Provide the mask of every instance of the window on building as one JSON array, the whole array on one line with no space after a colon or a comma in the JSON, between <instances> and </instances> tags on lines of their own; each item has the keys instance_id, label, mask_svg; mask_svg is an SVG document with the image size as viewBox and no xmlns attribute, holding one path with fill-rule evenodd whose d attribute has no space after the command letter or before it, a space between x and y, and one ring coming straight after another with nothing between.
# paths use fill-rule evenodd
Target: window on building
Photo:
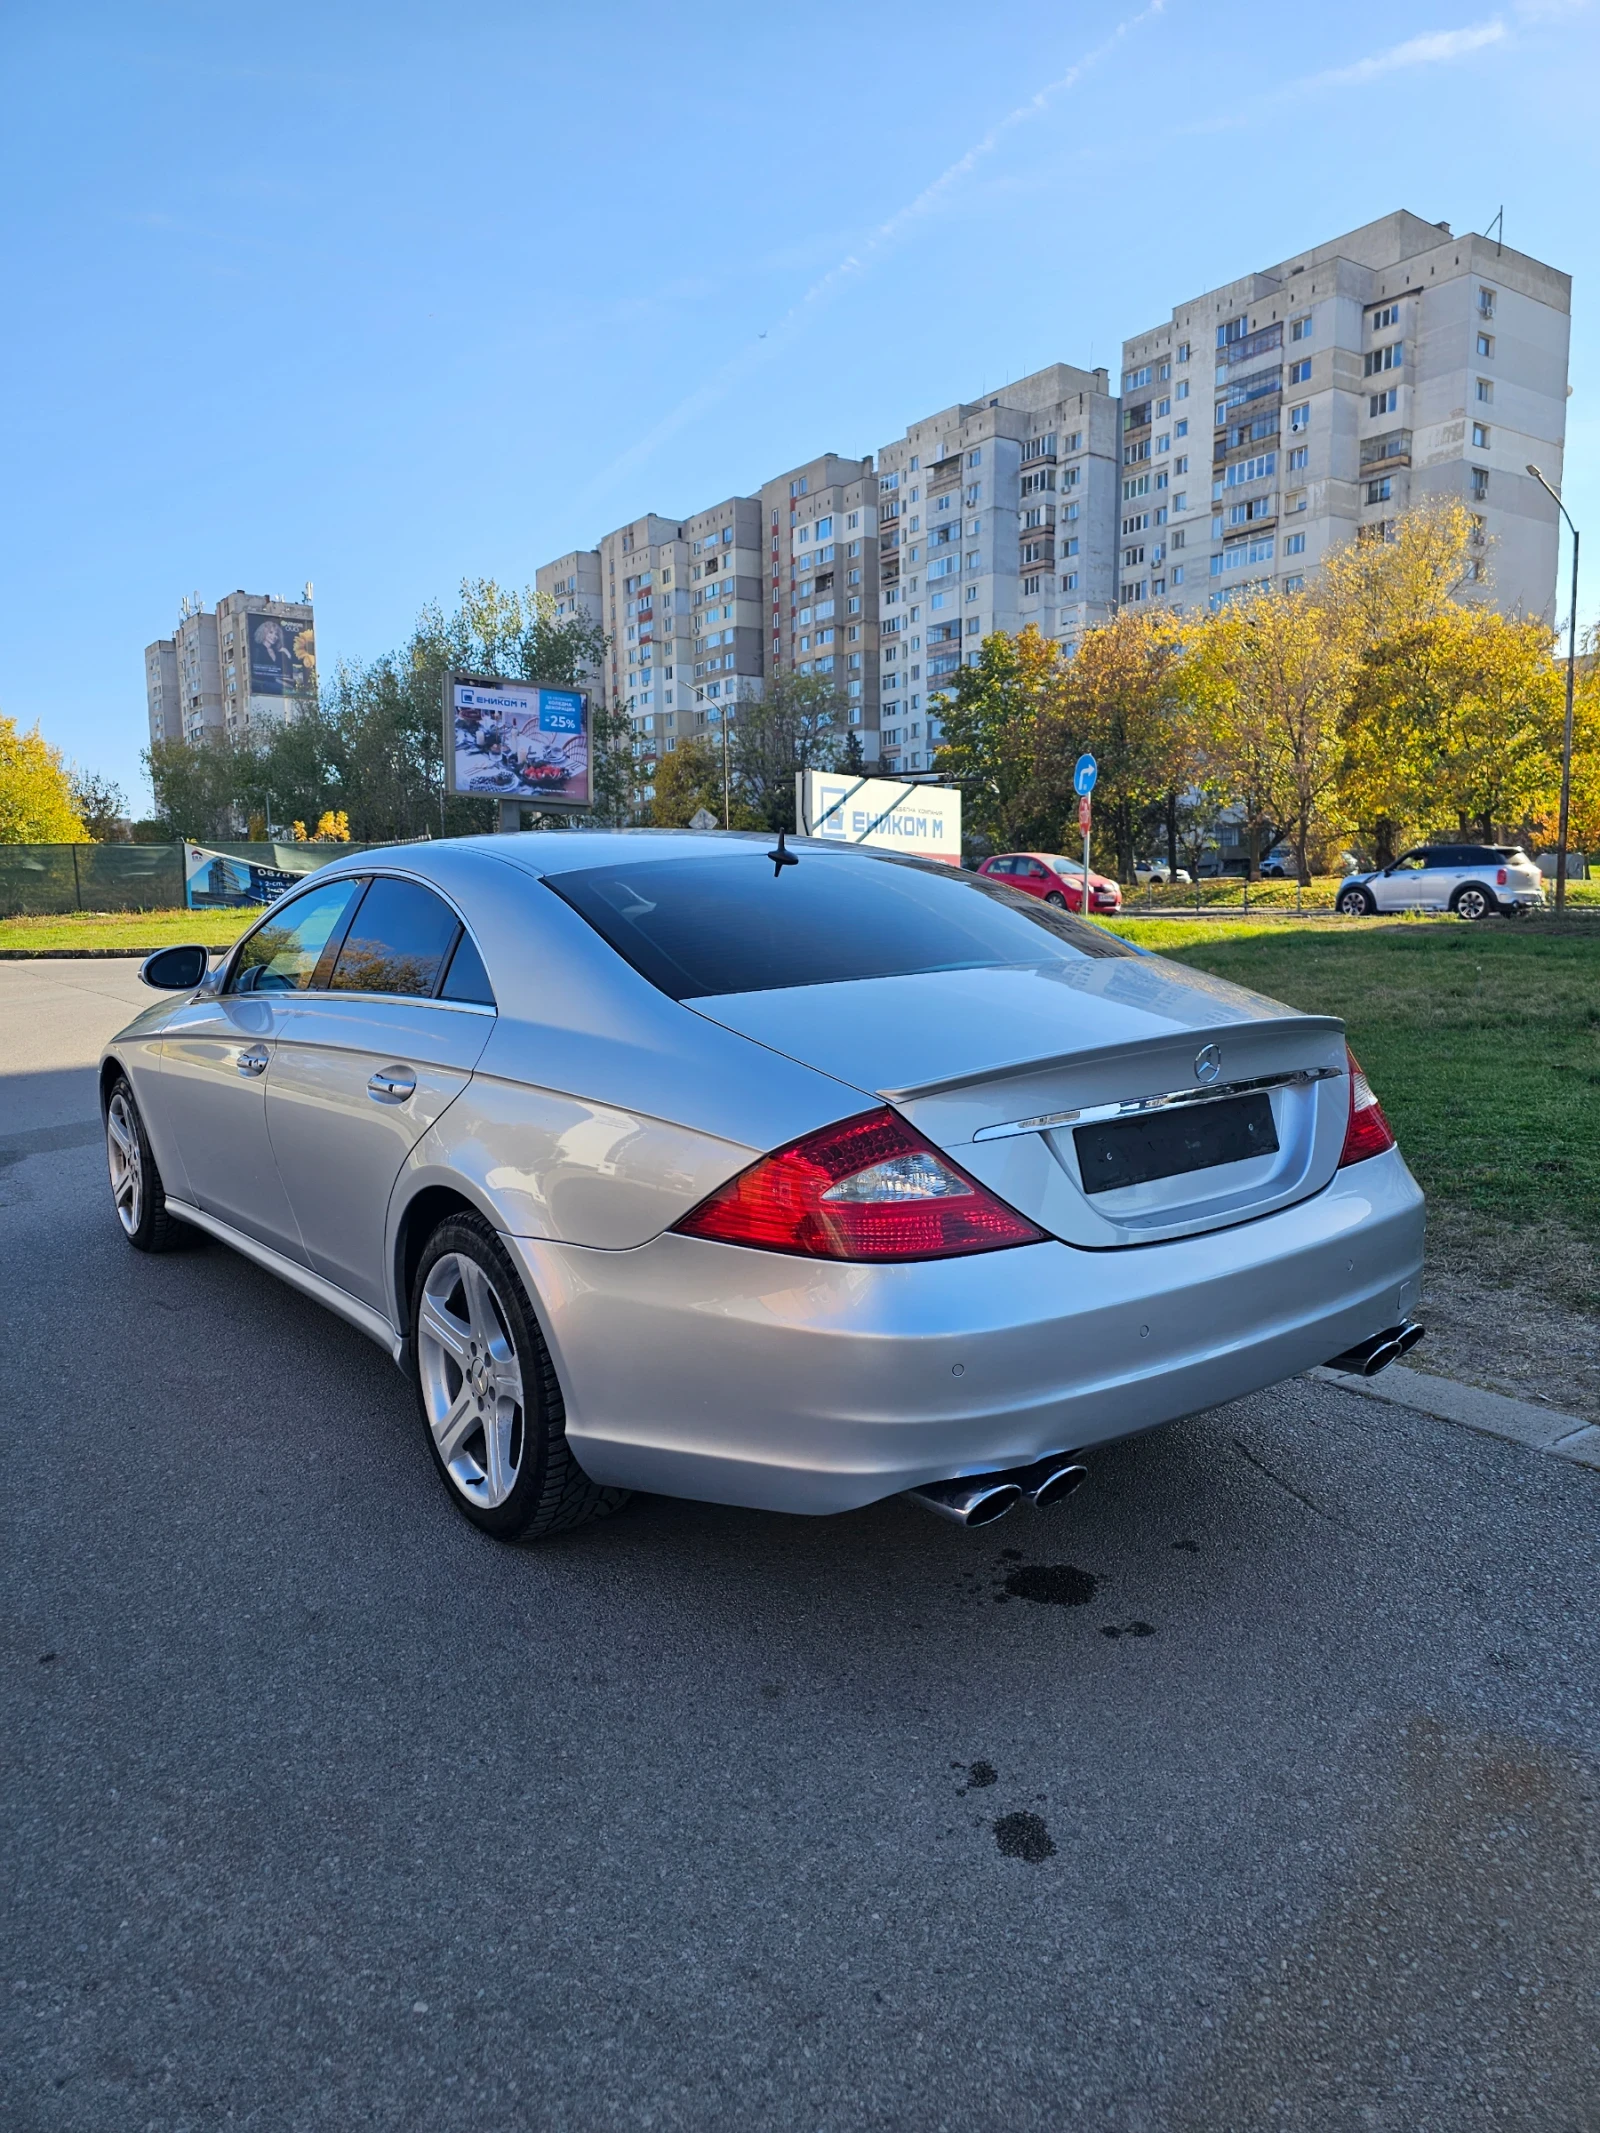
<instances>
[{"instance_id":1,"label":"window on building","mask_svg":"<svg viewBox=\"0 0 1600 2133\"><path fill-rule=\"evenodd\" d=\"M1307 384L1311 381L1312 367L1310 358L1302 358L1290 364L1289 371L1289 384Z\"/></svg>"},{"instance_id":2,"label":"window on building","mask_svg":"<svg viewBox=\"0 0 1600 2133\"><path fill-rule=\"evenodd\" d=\"M1474 467L1470 469L1470 492L1474 501L1486 501L1489 491L1489 469Z\"/></svg>"},{"instance_id":3,"label":"window on building","mask_svg":"<svg viewBox=\"0 0 1600 2133\"><path fill-rule=\"evenodd\" d=\"M1307 535L1303 532L1296 532L1288 535L1284 542L1284 554L1289 555L1299 555L1305 552Z\"/></svg>"},{"instance_id":4,"label":"window on building","mask_svg":"<svg viewBox=\"0 0 1600 2133\"><path fill-rule=\"evenodd\" d=\"M1403 341L1397 341L1368 352L1364 358L1364 374L1370 376L1403 367Z\"/></svg>"},{"instance_id":5,"label":"window on building","mask_svg":"<svg viewBox=\"0 0 1600 2133\"><path fill-rule=\"evenodd\" d=\"M1389 329L1399 324L1400 314L1398 304L1389 304L1377 308L1373 311L1368 321L1370 329L1375 332Z\"/></svg>"},{"instance_id":6,"label":"window on building","mask_svg":"<svg viewBox=\"0 0 1600 2133\"><path fill-rule=\"evenodd\" d=\"M1369 396L1369 417L1376 417L1395 412L1398 407L1398 390L1392 387L1383 392Z\"/></svg>"},{"instance_id":7,"label":"window on building","mask_svg":"<svg viewBox=\"0 0 1600 2133\"><path fill-rule=\"evenodd\" d=\"M1493 402L1493 382L1485 378L1477 378L1475 398L1480 403L1488 404Z\"/></svg>"},{"instance_id":8,"label":"window on building","mask_svg":"<svg viewBox=\"0 0 1600 2133\"><path fill-rule=\"evenodd\" d=\"M1476 353L1480 358L1492 359L1495 351L1495 343L1494 336L1486 332L1479 332L1476 337Z\"/></svg>"},{"instance_id":9,"label":"window on building","mask_svg":"<svg viewBox=\"0 0 1600 2133\"><path fill-rule=\"evenodd\" d=\"M1478 315L1485 319L1493 319L1496 311L1496 292L1491 288L1480 286L1478 293Z\"/></svg>"},{"instance_id":10,"label":"window on building","mask_svg":"<svg viewBox=\"0 0 1600 2133\"><path fill-rule=\"evenodd\" d=\"M1366 501L1368 505L1388 502L1393 499L1392 478L1386 476L1369 482L1366 487Z\"/></svg>"},{"instance_id":11,"label":"window on building","mask_svg":"<svg viewBox=\"0 0 1600 2133\"><path fill-rule=\"evenodd\" d=\"M1190 342L1185 341L1178 343L1175 355L1178 363L1187 363L1190 358Z\"/></svg>"},{"instance_id":12,"label":"window on building","mask_svg":"<svg viewBox=\"0 0 1600 2133\"><path fill-rule=\"evenodd\" d=\"M1305 314L1290 321L1290 337L1293 342L1307 341L1312 337L1313 324L1311 314Z\"/></svg>"},{"instance_id":13,"label":"window on building","mask_svg":"<svg viewBox=\"0 0 1600 2133\"><path fill-rule=\"evenodd\" d=\"M1177 475L1186 475L1189 469L1189 460L1187 455L1180 455L1174 460L1173 473Z\"/></svg>"},{"instance_id":14,"label":"window on building","mask_svg":"<svg viewBox=\"0 0 1600 2133\"><path fill-rule=\"evenodd\" d=\"M1041 581L1038 575L1024 577L1022 589L1025 595L1039 594Z\"/></svg>"},{"instance_id":15,"label":"window on building","mask_svg":"<svg viewBox=\"0 0 1600 2133\"><path fill-rule=\"evenodd\" d=\"M1158 377L1159 381L1164 382L1170 379L1171 373L1171 362L1164 362L1159 366Z\"/></svg>"},{"instance_id":16,"label":"window on building","mask_svg":"<svg viewBox=\"0 0 1600 2133\"><path fill-rule=\"evenodd\" d=\"M1472 427L1472 446L1477 449L1489 449L1491 433L1488 426L1480 422L1473 422Z\"/></svg>"}]
</instances>

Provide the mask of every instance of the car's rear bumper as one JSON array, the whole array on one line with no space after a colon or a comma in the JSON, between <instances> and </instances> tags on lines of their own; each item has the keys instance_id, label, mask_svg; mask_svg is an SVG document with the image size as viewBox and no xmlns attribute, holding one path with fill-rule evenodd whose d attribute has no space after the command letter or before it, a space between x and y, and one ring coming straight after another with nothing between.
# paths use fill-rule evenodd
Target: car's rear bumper
<instances>
[{"instance_id":1,"label":"car's rear bumper","mask_svg":"<svg viewBox=\"0 0 1600 2133\"><path fill-rule=\"evenodd\" d=\"M536 1298L566 1398L568 1439L589 1474L607 1484L792 1512L841 1512L930 1480L1018 1465L1061 1449L1089 1447L1203 1410L1297 1374L1398 1321L1417 1303L1423 1236L1422 1198L1397 1152L1346 1169L1316 1197L1267 1218L1196 1238L1125 1250L1083 1251L1056 1242L951 1260L876 1267L790 1257L667 1234L636 1250L610 1252L509 1237Z\"/></svg>"}]
</instances>

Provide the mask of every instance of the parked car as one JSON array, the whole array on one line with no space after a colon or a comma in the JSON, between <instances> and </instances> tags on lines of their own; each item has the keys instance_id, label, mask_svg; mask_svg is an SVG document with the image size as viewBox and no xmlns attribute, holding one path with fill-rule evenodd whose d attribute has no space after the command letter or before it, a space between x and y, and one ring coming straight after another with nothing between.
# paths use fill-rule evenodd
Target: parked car
<instances>
[{"instance_id":1,"label":"parked car","mask_svg":"<svg viewBox=\"0 0 1600 2133\"><path fill-rule=\"evenodd\" d=\"M1190 884L1192 880L1190 873L1184 868L1171 869L1165 861L1153 860L1140 860L1135 863L1135 878L1141 886L1163 886L1171 883Z\"/></svg>"},{"instance_id":2,"label":"parked car","mask_svg":"<svg viewBox=\"0 0 1600 2133\"><path fill-rule=\"evenodd\" d=\"M1289 879L1294 877L1297 871L1297 862L1292 848L1285 844L1272 848L1261 862L1259 871L1263 879Z\"/></svg>"},{"instance_id":3,"label":"parked car","mask_svg":"<svg viewBox=\"0 0 1600 2133\"><path fill-rule=\"evenodd\" d=\"M1352 876L1339 891L1336 908L1347 915L1418 910L1450 911L1471 921L1494 915L1519 915L1544 905L1543 881L1537 867L1520 848L1477 845L1441 845L1414 848L1386 868Z\"/></svg>"},{"instance_id":4,"label":"parked car","mask_svg":"<svg viewBox=\"0 0 1600 2133\"><path fill-rule=\"evenodd\" d=\"M1237 1398L1327 1360L1371 1370L1415 1339L1423 1202L1334 1018L1303 1014L1144 952L1000 879L888 853L715 833L556 832L410 845L338 858L267 911L211 971L201 946L160 950L142 972L165 995L114 1037L99 1066L113 1204L128 1243L153 1253L198 1229L349 1321L411 1374L436 1471L459 1510L491 1536L548 1535L611 1510L636 1489L791 1512L842 1512L903 1491L964 1524L1063 1495L1083 1477L1083 1450ZM326 1459L347 1479L384 1450L345 1415L327 1416Z\"/></svg>"},{"instance_id":5,"label":"parked car","mask_svg":"<svg viewBox=\"0 0 1600 2133\"><path fill-rule=\"evenodd\" d=\"M1002 881L1061 909L1082 911L1083 871L1082 861L1049 853L1015 853L992 856L977 870L988 879ZM1121 886L1113 879L1090 870L1090 912L1114 912L1121 908Z\"/></svg>"}]
</instances>

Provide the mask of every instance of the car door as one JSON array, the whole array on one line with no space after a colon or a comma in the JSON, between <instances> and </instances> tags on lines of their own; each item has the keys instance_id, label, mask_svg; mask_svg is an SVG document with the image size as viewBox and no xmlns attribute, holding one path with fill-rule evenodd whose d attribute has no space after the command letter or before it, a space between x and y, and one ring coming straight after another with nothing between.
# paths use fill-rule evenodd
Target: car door
<instances>
[{"instance_id":1,"label":"car door","mask_svg":"<svg viewBox=\"0 0 1600 2133\"><path fill-rule=\"evenodd\" d=\"M1420 850L1407 853L1385 870L1369 879L1367 888L1379 912L1394 912L1422 907L1425 895L1424 872L1428 855Z\"/></svg>"},{"instance_id":2,"label":"car door","mask_svg":"<svg viewBox=\"0 0 1600 2133\"><path fill-rule=\"evenodd\" d=\"M311 1268L355 1297L381 1309L386 1301L384 1250L388 1205L396 1179L412 1149L466 1085L493 1027L493 1002L477 951L455 911L432 889L407 877L375 876L350 920L336 958L317 986L295 1000L278 1041L266 1089L266 1116L273 1149Z\"/></svg>"},{"instance_id":3,"label":"car door","mask_svg":"<svg viewBox=\"0 0 1600 2133\"><path fill-rule=\"evenodd\" d=\"M360 884L347 878L316 885L272 910L235 950L221 988L180 1005L167 1024L161 1043L160 1100L198 1207L246 1235L302 1262L305 1255L268 1134L265 1109L266 1081L294 1001L307 987L354 905Z\"/></svg>"}]
</instances>

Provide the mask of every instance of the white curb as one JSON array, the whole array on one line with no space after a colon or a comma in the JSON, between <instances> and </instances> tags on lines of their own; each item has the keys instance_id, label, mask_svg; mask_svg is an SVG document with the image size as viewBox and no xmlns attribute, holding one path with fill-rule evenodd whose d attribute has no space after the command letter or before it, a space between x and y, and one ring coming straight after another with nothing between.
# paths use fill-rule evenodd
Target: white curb
<instances>
[{"instance_id":1,"label":"white curb","mask_svg":"<svg viewBox=\"0 0 1600 2133\"><path fill-rule=\"evenodd\" d=\"M1371 1379L1318 1366L1307 1375L1371 1399L1405 1407L1600 1470L1600 1428L1581 1418L1395 1364Z\"/></svg>"}]
</instances>

